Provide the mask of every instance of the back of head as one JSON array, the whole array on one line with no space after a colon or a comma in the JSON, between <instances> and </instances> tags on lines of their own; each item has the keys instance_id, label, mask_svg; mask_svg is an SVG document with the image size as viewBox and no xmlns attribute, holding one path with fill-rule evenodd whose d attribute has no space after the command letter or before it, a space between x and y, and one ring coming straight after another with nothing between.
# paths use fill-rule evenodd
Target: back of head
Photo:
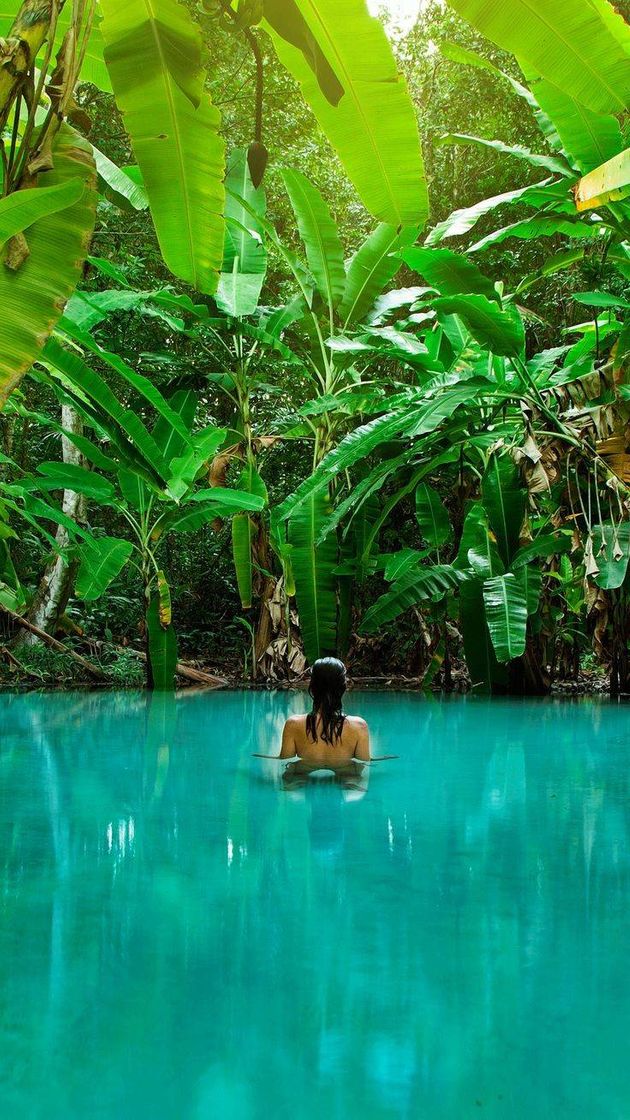
<instances>
[{"instance_id":1,"label":"back of head","mask_svg":"<svg viewBox=\"0 0 630 1120\"><path fill-rule=\"evenodd\" d=\"M312 667L309 691L313 701L312 712L307 716L306 725L307 735L315 741L317 737L317 720L321 719L321 739L331 745L341 737L345 717L342 710L342 699L346 689L346 672L344 664L336 658L326 657L315 661Z\"/></svg>"}]
</instances>

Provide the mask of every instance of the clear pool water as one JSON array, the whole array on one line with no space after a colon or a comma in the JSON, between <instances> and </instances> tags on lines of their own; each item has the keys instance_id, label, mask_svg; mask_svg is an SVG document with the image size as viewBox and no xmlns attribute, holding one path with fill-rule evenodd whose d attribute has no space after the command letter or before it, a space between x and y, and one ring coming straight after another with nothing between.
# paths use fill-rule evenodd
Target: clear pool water
<instances>
[{"instance_id":1,"label":"clear pool water","mask_svg":"<svg viewBox=\"0 0 630 1120\"><path fill-rule=\"evenodd\" d=\"M5 1120L215 1120L349 1120L466 1120L470 1118L625 1120L630 1116L630 753L628 709L603 702L516 703L475 699L433 700L406 694L354 694L351 708L369 718L377 750L399 752L400 760L372 766L367 790L324 783L286 790L277 781L277 764L251 759L251 752L275 748L286 712L304 709L304 696L237 693L190 694L177 702L135 694L0 696L0 1116Z\"/></svg>"}]
</instances>

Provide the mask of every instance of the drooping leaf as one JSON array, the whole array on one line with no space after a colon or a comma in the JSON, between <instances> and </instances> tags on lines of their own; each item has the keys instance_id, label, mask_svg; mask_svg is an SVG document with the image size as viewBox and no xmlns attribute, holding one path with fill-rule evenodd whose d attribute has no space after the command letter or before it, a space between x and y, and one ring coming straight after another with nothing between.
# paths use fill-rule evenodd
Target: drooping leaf
<instances>
[{"instance_id":1,"label":"drooping leaf","mask_svg":"<svg viewBox=\"0 0 630 1120\"><path fill-rule=\"evenodd\" d=\"M526 641L527 613L527 594L522 582L512 572L483 581L483 597L487 623L498 662L506 662L524 653Z\"/></svg>"},{"instance_id":2,"label":"drooping leaf","mask_svg":"<svg viewBox=\"0 0 630 1120\"><path fill-rule=\"evenodd\" d=\"M559 186L565 198L570 199L569 186L563 181L559 184L552 184L552 179L546 179L537 184L523 187L484 199L474 205L456 210L447 218L434 227L426 238L425 244L431 248L446 238L463 236L485 215L502 206L520 203L535 206L541 205L557 196Z\"/></svg>"},{"instance_id":3,"label":"drooping leaf","mask_svg":"<svg viewBox=\"0 0 630 1120\"><path fill-rule=\"evenodd\" d=\"M232 550L238 590L242 607L249 609L252 605L252 546L254 534L254 525L248 513L240 513L233 517L231 526L232 530Z\"/></svg>"},{"instance_id":4,"label":"drooping leaf","mask_svg":"<svg viewBox=\"0 0 630 1120\"><path fill-rule=\"evenodd\" d=\"M491 301L500 302L500 298L492 281L482 273L479 267L462 255L447 249L434 249L415 247L404 251L400 254L407 265L422 276L444 296L450 296L464 294L481 294Z\"/></svg>"},{"instance_id":5,"label":"drooping leaf","mask_svg":"<svg viewBox=\"0 0 630 1120\"><path fill-rule=\"evenodd\" d=\"M448 146L452 145L479 146L490 148L504 155L510 155L522 160L534 166L541 167L555 175L559 175L569 178L573 177L573 171L565 161L559 158L539 153L535 153L520 145L508 145L499 140L485 138L467 134L453 133L440 137L439 144Z\"/></svg>"},{"instance_id":6,"label":"drooping leaf","mask_svg":"<svg viewBox=\"0 0 630 1120\"><path fill-rule=\"evenodd\" d=\"M477 341L496 354L506 356L520 355L524 347L524 330L522 320L514 304L502 311L496 304L482 295L461 295L441 298L433 301L432 305L440 318L455 314L461 318Z\"/></svg>"},{"instance_id":7,"label":"drooping leaf","mask_svg":"<svg viewBox=\"0 0 630 1120\"><path fill-rule=\"evenodd\" d=\"M410 438L426 434L436 429L444 419L451 416L462 403L480 394L480 385L469 382L463 386L457 386L426 400L419 394L415 401L412 396L404 408L372 420L349 433L320 463L315 473L300 484L294 493L277 507L277 514L280 520L286 518L312 495L324 489L339 472L347 469L360 459L367 457L377 446L396 438ZM486 391L492 391L491 383L486 382Z\"/></svg>"},{"instance_id":8,"label":"drooping leaf","mask_svg":"<svg viewBox=\"0 0 630 1120\"><path fill-rule=\"evenodd\" d=\"M468 511L465 519L457 555L454 566L461 570L469 568L479 577L485 579L503 573L504 566L499 554L496 538L490 529L487 512L481 503L474 503Z\"/></svg>"},{"instance_id":9,"label":"drooping leaf","mask_svg":"<svg viewBox=\"0 0 630 1120\"><path fill-rule=\"evenodd\" d=\"M525 545L519 548L512 558L511 567L515 573L525 565L529 564L532 559L545 559L551 556L560 555L570 551L572 543L572 532L560 531L555 533L541 534Z\"/></svg>"},{"instance_id":10,"label":"drooping leaf","mask_svg":"<svg viewBox=\"0 0 630 1120\"><path fill-rule=\"evenodd\" d=\"M151 492L148 488L144 479L134 471L124 469L118 470L118 479L121 492L124 499L133 509L141 511L145 510L147 503L151 496Z\"/></svg>"},{"instance_id":11,"label":"drooping leaf","mask_svg":"<svg viewBox=\"0 0 630 1120\"><path fill-rule=\"evenodd\" d=\"M96 202L95 174L90 145L72 129L64 124L57 135L53 148L54 169L39 176L37 191L66 186L79 180L84 188L76 202L35 222L28 230L29 256L16 271L0 265L0 407L36 359L46 339L54 327L79 278L93 228Z\"/></svg>"},{"instance_id":12,"label":"drooping leaf","mask_svg":"<svg viewBox=\"0 0 630 1120\"><path fill-rule=\"evenodd\" d=\"M361 321L370 309L389 281L393 278L400 267L400 258L395 254L400 250L414 243L419 232L419 227L410 226L398 232L396 228L382 223L372 232L349 261L342 301L339 308L339 315L345 329Z\"/></svg>"},{"instance_id":13,"label":"drooping leaf","mask_svg":"<svg viewBox=\"0 0 630 1120\"><path fill-rule=\"evenodd\" d=\"M118 447L123 447L132 460L140 453L147 469L162 479L166 477L168 468L156 443L134 410L123 406L116 395L101 376L89 367L80 355L64 348L52 337L44 347L43 358L62 376L62 383L77 389L83 399L87 398L98 407L97 422L108 430ZM121 436L126 437L125 443L121 443Z\"/></svg>"},{"instance_id":14,"label":"drooping leaf","mask_svg":"<svg viewBox=\"0 0 630 1120\"><path fill-rule=\"evenodd\" d=\"M518 469L510 458L505 455L493 454L482 479L482 498L484 507L487 513L490 527L494 533L502 560L507 569L511 567L511 560L517 548L527 501L527 493L520 480Z\"/></svg>"},{"instance_id":15,"label":"drooping leaf","mask_svg":"<svg viewBox=\"0 0 630 1120\"><path fill-rule=\"evenodd\" d=\"M525 595L528 616L534 615L538 609L542 585L542 572L540 568L530 563L523 565L518 571L514 573L517 581L520 585Z\"/></svg>"},{"instance_id":16,"label":"drooping leaf","mask_svg":"<svg viewBox=\"0 0 630 1120\"><path fill-rule=\"evenodd\" d=\"M80 565L78 570L75 587L76 595L86 601L93 601L98 599L120 573L127 562L133 550L133 546L131 542L112 537L91 537L82 543L79 550Z\"/></svg>"},{"instance_id":17,"label":"drooping leaf","mask_svg":"<svg viewBox=\"0 0 630 1120\"><path fill-rule=\"evenodd\" d=\"M575 168L586 173L616 155L623 150L623 139L619 123L614 115L594 113L581 103L556 86L542 79L531 81L532 91L541 107L552 121L563 147Z\"/></svg>"},{"instance_id":18,"label":"drooping leaf","mask_svg":"<svg viewBox=\"0 0 630 1120\"><path fill-rule=\"evenodd\" d=\"M123 199L135 210L143 210L148 208L149 202L146 190L129 175L124 168L119 167L92 144L92 150L98 175L108 189L112 198L120 204L119 200Z\"/></svg>"},{"instance_id":19,"label":"drooping leaf","mask_svg":"<svg viewBox=\"0 0 630 1120\"><path fill-rule=\"evenodd\" d=\"M160 519L159 526L160 534L168 531L185 532L194 531L210 523L218 517L224 518L244 511L259 512L263 507L263 501L258 496L235 490L217 487L198 491L193 495L189 504L177 511L171 511Z\"/></svg>"},{"instance_id":20,"label":"drooping leaf","mask_svg":"<svg viewBox=\"0 0 630 1120\"><path fill-rule=\"evenodd\" d=\"M90 470L75 464L55 462L40 463L37 469L42 478L35 480L40 488L70 490L87 496L102 502L109 502L114 495L114 487L110 481Z\"/></svg>"},{"instance_id":21,"label":"drooping leaf","mask_svg":"<svg viewBox=\"0 0 630 1120\"><path fill-rule=\"evenodd\" d=\"M451 525L447 511L438 492L426 482L420 482L416 490L415 499L415 510L417 519L423 539L430 547L438 549L444 545L451 535Z\"/></svg>"},{"instance_id":22,"label":"drooping leaf","mask_svg":"<svg viewBox=\"0 0 630 1120\"><path fill-rule=\"evenodd\" d=\"M200 31L183 4L170 0L162 0L158 11L151 0L130 0L122 5L116 0L101 0L106 61L114 92L145 185L160 246L166 264L174 274L202 292L212 294L216 289L223 251L224 147L219 131L220 115L204 88Z\"/></svg>"},{"instance_id":23,"label":"drooping leaf","mask_svg":"<svg viewBox=\"0 0 630 1120\"><path fill-rule=\"evenodd\" d=\"M186 438L182 431L181 427L174 427L169 416L158 415L152 434L156 444L160 447L164 461L170 465L176 457L181 456L193 437ZM193 390L177 390L167 401L170 412L179 415L185 432L191 433L198 403L197 393Z\"/></svg>"},{"instance_id":24,"label":"drooping leaf","mask_svg":"<svg viewBox=\"0 0 630 1120\"><path fill-rule=\"evenodd\" d=\"M168 490L172 497L179 500L183 497L202 471L204 467L213 457L225 439L226 430L217 428L213 425L210 425L195 434L186 445L181 455L172 458L169 464L170 476L168 482Z\"/></svg>"},{"instance_id":25,"label":"drooping leaf","mask_svg":"<svg viewBox=\"0 0 630 1120\"><path fill-rule=\"evenodd\" d=\"M364 634L375 632L386 623L393 620L406 610L427 599L437 599L458 587L466 578L465 574L449 565L435 564L427 567L419 567L405 573L404 577L394 583L390 590L382 595L367 611L361 623L360 632Z\"/></svg>"},{"instance_id":26,"label":"drooping leaf","mask_svg":"<svg viewBox=\"0 0 630 1120\"><path fill-rule=\"evenodd\" d=\"M627 62L630 49L630 31L624 21L605 0L591 0L579 5L572 0L554 0L553 6L546 0L504 0L500 5L491 0L450 0L456 11L499 46L526 60L541 76L596 113L616 113L624 111L630 99L630 69Z\"/></svg>"},{"instance_id":27,"label":"drooping leaf","mask_svg":"<svg viewBox=\"0 0 630 1120\"><path fill-rule=\"evenodd\" d=\"M626 577L630 556L630 522L622 522L616 525L609 522L593 526L592 532L593 540L593 554L599 570L593 581L600 587L606 590L617 589L622 585Z\"/></svg>"},{"instance_id":28,"label":"drooping leaf","mask_svg":"<svg viewBox=\"0 0 630 1120\"><path fill-rule=\"evenodd\" d=\"M426 218L428 207L427 190L414 108L403 80L398 73L394 57L381 23L368 15L363 0L344 0L343 6L336 0L295 0L295 6L303 17L310 33L336 75L344 95L334 107L322 93L312 69L299 49L279 37L269 23L264 24L270 33L279 59L298 82L322 129L339 155L346 171L368 211L376 218L395 227L421 224Z\"/></svg>"},{"instance_id":29,"label":"drooping leaf","mask_svg":"<svg viewBox=\"0 0 630 1120\"><path fill-rule=\"evenodd\" d=\"M337 541L333 533L317 546L320 526L330 513L330 502L327 494L310 496L290 517L288 529L288 538L292 547L291 560L296 589L296 599L305 654L310 663L322 656L335 655L337 647L337 615L336 580L333 571L338 561Z\"/></svg>"},{"instance_id":30,"label":"drooping leaf","mask_svg":"<svg viewBox=\"0 0 630 1120\"><path fill-rule=\"evenodd\" d=\"M486 617L483 593L483 584L481 579L469 579L462 584L459 597L460 619L466 662L470 677L473 692L482 693L490 692L505 685L507 678L505 667L498 662L488 628Z\"/></svg>"},{"instance_id":31,"label":"drooping leaf","mask_svg":"<svg viewBox=\"0 0 630 1120\"><path fill-rule=\"evenodd\" d=\"M302 173L284 168L281 173L296 219L300 234L305 246L308 263L322 298L330 309L337 306L343 295L346 279L342 247L334 221L326 204L317 190Z\"/></svg>"},{"instance_id":32,"label":"drooping leaf","mask_svg":"<svg viewBox=\"0 0 630 1120\"><path fill-rule=\"evenodd\" d=\"M541 216L522 220L490 233L468 248L469 253L479 252L495 244L501 243L513 237L523 240L532 240L542 237L555 236L559 234L575 240L588 241L601 237L602 231L601 227L596 224L588 224L583 221L572 221L560 216Z\"/></svg>"},{"instance_id":33,"label":"drooping leaf","mask_svg":"<svg viewBox=\"0 0 630 1120\"><path fill-rule=\"evenodd\" d=\"M226 224L222 265L215 299L218 306L228 315L238 318L253 314L257 307L265 276L267 264L267 256L263 241L263 227L252 215L252 211L264 217L266 205L265 193L263 187L253 188L245 149L235 149L229 156L228 165L226 201ZM248 210L244 209L240 199L247 200Z\"/></svg>"}]
</instances>

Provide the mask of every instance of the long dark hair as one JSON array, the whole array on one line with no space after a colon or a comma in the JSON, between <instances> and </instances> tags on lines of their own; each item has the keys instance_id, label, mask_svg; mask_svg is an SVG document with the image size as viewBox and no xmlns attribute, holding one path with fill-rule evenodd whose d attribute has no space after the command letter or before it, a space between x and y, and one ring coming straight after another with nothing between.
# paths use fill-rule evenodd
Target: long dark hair
<instances>
[{"instance_id":1,"label":"long dark hair","mask_svg":"<svg viewBox=\"0 0 630 1120\"><path fill-rule=\"evenodd\" d=\"M342 700L346 687L346 670L344 664L336 658L326 657L315 661L312 667L309 692L313 700L312 712L307 715L306 722L307 735L313 740L317 739L317 720L321 718L321 737L323 741L332 745L341 738L345 717L342 710Z\"/></svg>"}]
</instances>

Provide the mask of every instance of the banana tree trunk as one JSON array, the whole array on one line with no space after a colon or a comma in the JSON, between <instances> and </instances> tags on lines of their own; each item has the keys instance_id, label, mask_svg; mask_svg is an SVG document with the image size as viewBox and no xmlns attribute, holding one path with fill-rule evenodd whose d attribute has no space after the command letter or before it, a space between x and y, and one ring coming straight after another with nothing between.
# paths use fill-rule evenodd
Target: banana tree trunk
<instances>
[{"instance_id":1,"label":"banana tree trunk","mask_svg":"<svg viewBox=\"0 0 630 1120\"><path fill-rule=\"evenodd\" d=\"M0 41L0 131L5 125L16 97L26 84L36 56L46 37L50 26L53 10L53 0L26 0L20 9L6 39Z\"/></svg>"},{"instance_id":2,"label":"banana tree trunk","mask_svg":"<svg viewBox=\"0 0 630 1120\"><path fill-rule=\"evenodd\" d=\"M77 564L69 563L60 555L56 554L50 561L42 578L27 615L28 621L47 633L53 634L65 609L72 590ZM66 489L63 498L62 507L65 514L80 525L86 521L87 501L85 496ZM62 456L65 464L84 466L86 460L67 436L62 436ZM62 410L62 427L78 435L82 434L83 426L78 414L70 405L63 405ZM16 640L16 645L36 645L42 640L30 632L23 630ZM68 532L63 526L59 526L56 535L56 542L60 550L66 549L69 542Z\"/></svg>"}]
</instances>

